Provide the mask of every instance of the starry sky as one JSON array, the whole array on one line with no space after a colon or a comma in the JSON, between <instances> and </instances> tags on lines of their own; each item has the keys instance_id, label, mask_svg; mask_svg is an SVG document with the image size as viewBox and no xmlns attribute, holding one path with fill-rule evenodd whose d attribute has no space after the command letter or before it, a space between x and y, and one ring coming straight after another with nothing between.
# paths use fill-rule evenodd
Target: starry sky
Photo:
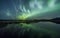
<instances>
[{"instance_id":1,"label":"starry sky","mask_svg":"<svg viewBox=\"0 0 60 38\"><path fill-rule=\"evenodd\" d=\"M23 16L23 14L27 15L26 17L28 18L28 17L30 18L30 17L33 17L35 18L38 17L38 18L45 18L46 17L47 18L59 17L60 14L59 14L59 10L57 10L58 12L54 12L54 10L55 8L59 8L59 7L55 7L57 4L59 4L59 2L60 0L46 0L44 1L44 0L0 0L0 19L10 19L11 18L11 19L14 19L20 15L21 16L22 15ZM51 13L51 11L49 11L49 9L51 10L53 9L53 12ZM42 12L40 12L40 10L42 10ZM53 7L55 7L54 9ZM39 11L37 12L37 10ZM44 10L45 12L43 12ZM28 15L30 15L30 17ZM48 7L51 7L51 8ZM36 13L38 13L36 14ZM35 14L33 15L33 14ZM35 16L37 16L35 17ZM54 6L53 5L54 5ZM47 9L46 8L47 8ZM51 8L52 8L52 9ZM46 11L45 10L46 10ZM47 11L48 10L48 11ZM43 12L43 13L42 12ZM27 14L28 14L28 15ZM32 15L31 14L32 14Z\"/></svg>"},{"instance_id":2,"label":"starry sky","mask_svg":"<svg viewBox=\"0 0 60 38\"><path fill-rule=\"evenodd\" d=\"M60 0L0 0L0 19L25 19L23 20L28 19L49 19L57 17L60 17ZM60 28L59 24L57 24L49 22L46 22L42 23L32 24L34 27L34 25L38 26L38 27L43 29L44 30L52 30L58 32L60 32L59 30ZM33 27L32 26L32 28L33 28Z\"/></svg>"}]
</instances>

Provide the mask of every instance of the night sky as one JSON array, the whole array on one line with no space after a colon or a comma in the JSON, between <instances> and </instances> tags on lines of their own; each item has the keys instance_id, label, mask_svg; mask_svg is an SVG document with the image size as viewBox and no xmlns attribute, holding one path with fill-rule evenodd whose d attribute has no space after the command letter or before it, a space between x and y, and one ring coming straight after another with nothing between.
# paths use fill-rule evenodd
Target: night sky
<instances>
[{"instance_id":1,"label":"night sky","mask_svg":"<svg viewBox=\"0 0 60 38\"><path fill-rule=\"evenodd\" d=\"M60 17L60 0L0 0L0 19L23 19L23 20L30 19L31 20L31 19L51 19L56 17ZM58 37L60 35L60 24L51 23L51 22L44 22L42 23L42 22L41 23L36 23L36 24L22 24L23 25L23 27L20 27L21 24L19 24L17 25L17 24L12 24L12 25L9 25L5 27L0 29L0 30L2 30L0 31L1 34L6 32L9 32L9 29L10 31L13 31L12 33L14 34L14 32L19 31L19 32L17 32L19 36L20 31L19 30L21 30L21 28L22 28L22 31L23 29L25 30L24 28L26 28L28 29L31 28L34 29L36 32L38 30L41 31L42 33L45 32L50 34L51 33L53 35L54 38L57 38L54 35L56 31L56 34L58 34L56 36ZM3 32L1 33L1 31ZM13 29L11 30L11 29ZM13 31L14 30L14 31Z\"/></svg>"}]
</instances>

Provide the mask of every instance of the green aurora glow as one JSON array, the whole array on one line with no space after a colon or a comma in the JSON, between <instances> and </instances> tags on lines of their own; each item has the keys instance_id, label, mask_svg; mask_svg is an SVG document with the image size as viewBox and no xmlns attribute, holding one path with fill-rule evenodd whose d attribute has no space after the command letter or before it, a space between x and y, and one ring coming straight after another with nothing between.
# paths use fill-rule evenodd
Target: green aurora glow
<instances>
[{"instance_id":1,"label":"green aurora glow","mask_svg":"<svg viewBox=\"0 0 60 38\"><path fill-rule=\"evenodd\" d=\"M34 16L40 15L40 17L43 13L44 14L48 12L52 12L60 9L60 4L58 4L53 7L47 7L43 9L36 9L31 11L31 13L26 12L28 13L23 13L23 14L18 16L18 19L26 19L31 17Z\"/></svg>"}]
</instances>

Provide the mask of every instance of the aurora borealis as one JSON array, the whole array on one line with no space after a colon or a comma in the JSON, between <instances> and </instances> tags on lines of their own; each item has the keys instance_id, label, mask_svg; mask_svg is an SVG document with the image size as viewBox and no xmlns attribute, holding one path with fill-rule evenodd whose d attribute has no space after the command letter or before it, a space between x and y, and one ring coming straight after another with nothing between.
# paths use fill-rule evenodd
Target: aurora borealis
<instances>
[{"instance_id":1,"label":"aurora borealis","mask_svg":"<svg viewBox=\"0 0 60 38\"><path fill-rule=\"evenodd\" d=\"M21 18L22 20L27 20L28 19L28 20L32 20L32 19L51 19L51 18L60 17L60 0L0 0L0 19L17 19L20 20ZM22 33L27 29L27 32L29 29L31 29L37 32L39 32L40 33L41 32L41 36L43 33L52 34L52 38L54 37L54 38L56 38L55 36L59 37L60 33L59 32L60 32L59 30L60 30L60 27L59 24L51 23L51 22L49 22L47 23L47 22L45 22L43 23L41 22L41 23L36 23L36 24L23 24L22 22L21 24L12 24L12 25L9 25L4 28L2 28L2 30L7 31L6 29L8 29L8 32L10 30L11 31L11 28L13 32L16 32L17 30L20 30L20 28L23 28L24 29L25 28L25 30L22 30L23 32ZM21 31L17 32L18 33L18 36ZM31 34L34 35L34 34ZM21 25L23 25L21 26ZM14 29L14 28L16 28ZM39 35L40 36L40 34ZM17 29L16 29L17 28ZM1 29L0 29L1 30ZM14 30L14 31L13 30Z\"/></svg>"},{"instance_id":2,"label":"aurora borealis","mask_svg":"<svg viewBox=\"0 0 60 38\"><path fill-rule=\"evenodd\" d=\"M52 0L48 1L48 5L44 8L42 3L40 6L40 2L37 0L32 1L34 2L30 2L33 4L30 5L31 9L31 10L28 9L27 11L26 9L23 5L23 12L25 12L17 17L21 19L22 17L22 19L31 18L33 16L41 15L46 13L47 12L52 12L56 10L59 10L60 8L60 4L55 4L56 0ZM42 0L41 2L43 3ZM53 4L53 5L52 6L52 4Z\"/></svg>"}]
</instances>

